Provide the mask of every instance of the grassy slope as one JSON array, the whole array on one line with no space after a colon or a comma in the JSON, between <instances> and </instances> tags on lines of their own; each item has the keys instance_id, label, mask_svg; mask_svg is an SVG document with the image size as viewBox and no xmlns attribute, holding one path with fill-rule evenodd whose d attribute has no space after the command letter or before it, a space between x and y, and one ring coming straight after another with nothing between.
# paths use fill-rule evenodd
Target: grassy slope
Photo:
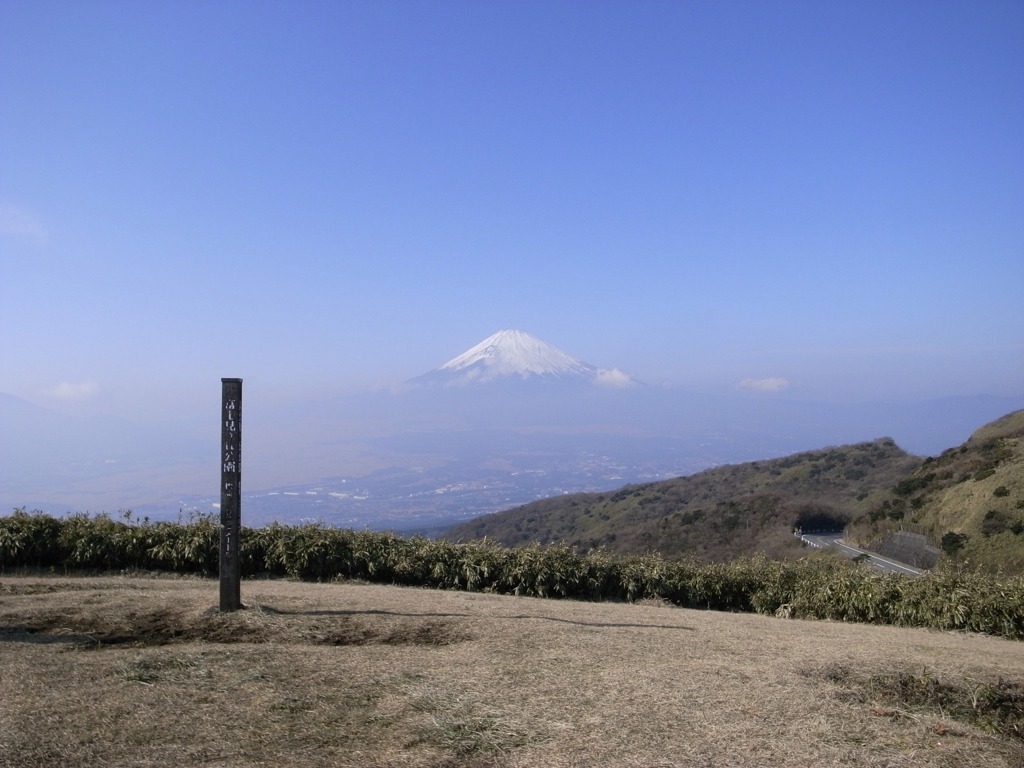
<instances>
[{"instance_id":1,"label":"grassy slope","mask_svg":"<svg viewBox=\"0 0 1024 768\"><path fill-rule=\"evenodd\" d=\"M723 561L742 554L764 552L775 557L801 551L791 532L795 524L809 528L843 524L868 510L878 497L921 463L887 439L872 442L802 453L780 459L725 466L673 480L627 487L612 493L572 495L543 500L512 510L482 517L452 529L446 537L454 540L489 537L512 546L534 541L564 541L583 548L602 546L619 553L655 551L670 557L691 553L711 561Z\"/></svg>"},{"instance_id":2,"label":"grassy slope","mask_svg":"<svg viewBox=\"0 0 1024 768\"><path fill-rule=\"evenodd\" d=\"M871 512L854 527L850 534L866 543L902 525L927 534L937 543L947 534L954 533L967 537L956 557L989 570L1003 569L1015 573L1024 572L1024 411L1017 411L978 429L967 442L923 463L874 506Z\"/></svg>"},{"instance_id":3,"label":"grassy slope","mask_svg":"<svg viewBox=\"0 0 1024 768\"><path fill-rule=\"evenodd\" d=\"M954 696L916 696L957 690L968 703L1002 681L1024 682L1024 644L980 636L685 610L654 605L580 603L366 585L252 581L242 585L249 611L216 614L216 581L184 579L0 577L0 766L227 766L258 765L446 768L753 766L1011 766L1024 762L1024 741L982 729L984 723L960 721Z\"/></svg>"}]
</instances>

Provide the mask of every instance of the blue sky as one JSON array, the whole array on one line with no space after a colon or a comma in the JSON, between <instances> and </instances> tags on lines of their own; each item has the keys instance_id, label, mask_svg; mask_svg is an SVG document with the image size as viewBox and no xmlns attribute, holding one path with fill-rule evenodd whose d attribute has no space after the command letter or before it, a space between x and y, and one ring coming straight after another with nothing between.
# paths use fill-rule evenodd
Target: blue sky
<instances>
[{"instance_id":1,"label":"blue sky","mask_svg":"<svg viewBox=\"0 0 1024 768\"><path fill-rule=\"evenodd\" d=\"M217 401L221 376L240 376L266 400L298 399L395 383L434 368L501 328L522 328L597 366L624 369L642 380L711 392L761 386L780 396L845 401L1024 392L1024 3L982 2L54 2L35 0L0 4L0 390L56 408L178 418Z\"/></svg>"}]
</instances>

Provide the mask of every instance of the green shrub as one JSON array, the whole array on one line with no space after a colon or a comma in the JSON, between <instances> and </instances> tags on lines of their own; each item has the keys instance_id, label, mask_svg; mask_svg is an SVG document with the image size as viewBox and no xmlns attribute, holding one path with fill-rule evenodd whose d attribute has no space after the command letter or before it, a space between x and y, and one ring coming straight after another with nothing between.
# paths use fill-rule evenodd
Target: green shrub
<instances>
[{"instance_id":1,"label":"green shrub","mask_svg":"<svg viewBox=\"0 0 1024 768\"><path fill-rule=\"evenodd\" d=\"M955 532L946 532L941 539L941 548L944 553L949 556L954 556L964 548L968 540L968 535Z\"/></svg>"},{"instance_id":2,"label":"green shrub","mask_svg":"<svg viewBox=\"0 0 1024 768\"><path fill-rule=\"evenodd\" d=\"M1005 579L949 568L915 578L877 573L851 562L811 558L786 563L761 557L734 560L727 564L706 564L688 560L667 560L657 554L623 557L598 549L583 554L564 544L507 549L487 540L459 544L391 534L330 528L319 524L292 526L275 524L259 529L243 529L240 552L243 575L265 574L315 580L349 578L433 588L484 591L546 598L664 600L683 607L835 620L893 624L985 633L1024 640L1024 577ZM19 568L104 570L143 569L214 575L218 567L220 526L211 516L199 516L184 523L116 521L105 515L56 518L20 509L0 520L0 569Z\"/></svg>"},{"instance_id":3,"label":"green shrub","mask_svg":"<svg viewBox=\"0 0 1024 768\"><path fill-rule=\"evenodd\" d=\"M26 512L24 508L17 508L9 516L0 518L0 570L19 567L50 568L64 559L60 541L61 522L38 511Z\"/></svg>"}]
</instances>

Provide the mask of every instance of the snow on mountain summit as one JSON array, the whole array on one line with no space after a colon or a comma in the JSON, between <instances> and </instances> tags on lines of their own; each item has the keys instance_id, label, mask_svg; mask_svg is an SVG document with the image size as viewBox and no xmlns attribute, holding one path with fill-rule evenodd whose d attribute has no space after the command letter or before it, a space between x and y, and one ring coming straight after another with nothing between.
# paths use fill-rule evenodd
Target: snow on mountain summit
<instances>
[{"instance_id":1,"label":"snow on mountain summit","mask_svg":"<svg viewBox=\"0 0 1024 768\"><path fill-rule=\"evenodd\" d=\"M513 375L525 378L532 375L551 376L592 376L596 374L595 368L575 358L554 346L523 331L515 330L504 330L496 333L460 355L441 366L441 371L464 372L469 379L484 381L505 376Z\"/></svg>"},{"instance_id":2,"label":"snow on mountain summit","mask_svg":"<svg viewBox=\"0 0 1024 768\"><path fill-rule=\"evenodd\" d=\"M420 379L438 381L451 385L492 382L497 380L518 379L524 380L533 378L586 381L604 386L620 386L633 380L619 370L610 371L599 369L526 332L519 330L501 330Z\"/></svg>"}]
</instances>

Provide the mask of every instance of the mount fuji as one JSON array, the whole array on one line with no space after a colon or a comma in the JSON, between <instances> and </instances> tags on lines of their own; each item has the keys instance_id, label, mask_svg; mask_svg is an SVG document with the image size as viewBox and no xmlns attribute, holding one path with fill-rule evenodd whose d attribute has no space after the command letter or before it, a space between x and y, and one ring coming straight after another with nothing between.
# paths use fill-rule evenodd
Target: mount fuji
<instances>
[{"instance_id":1,"label":"mount fuji","mask_svg":"<svg viewBox=\"0 0 1024 768\"><path fill-rule=\"evenodd\" d=\"M409 381L414 385L463 386L515 381L555 381L618 388L631 386L636 383L632 377L617 369L602 369L585 362L522 330L501 330L434 370Z\"/></svg>"}]
</instances>

